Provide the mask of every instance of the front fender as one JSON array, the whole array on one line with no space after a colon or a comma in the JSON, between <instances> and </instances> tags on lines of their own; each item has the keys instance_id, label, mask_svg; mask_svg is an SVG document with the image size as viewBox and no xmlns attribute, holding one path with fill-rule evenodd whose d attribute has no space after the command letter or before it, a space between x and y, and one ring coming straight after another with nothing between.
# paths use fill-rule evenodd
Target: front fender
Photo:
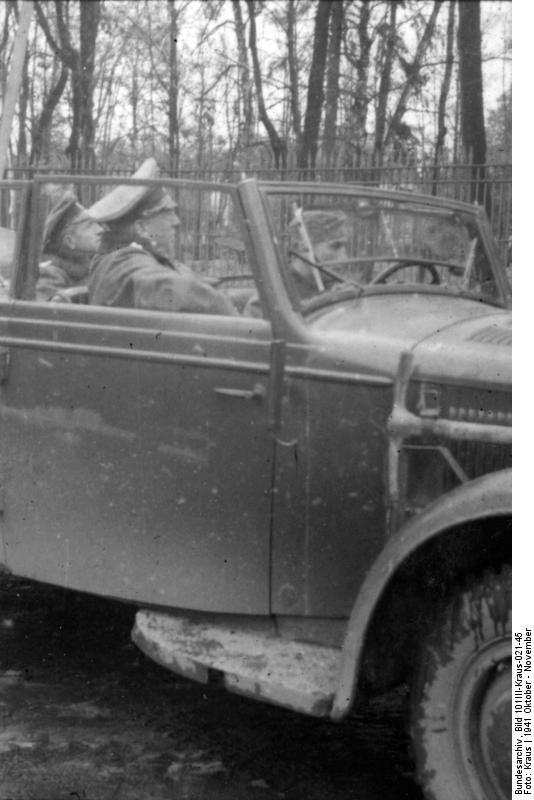
<instances>
[{"instance_id":1,"label":"front fender","mask_svg":"<svg viewBox=\"0 0 534 800\"><path fill-rule=\"evenodd\" d=\"M376 560L367 575L353 607L349 620L342 654L339 678L331 714L332 718L338 720L346 715L354 702L359 671L368 627L379 600L402 564L421 546L445 530L467 522L499 515L511 515L512 505L512 469L507 469L473 480L448 493L403 526L394 534Z\"/></svg>"}]
</instances>

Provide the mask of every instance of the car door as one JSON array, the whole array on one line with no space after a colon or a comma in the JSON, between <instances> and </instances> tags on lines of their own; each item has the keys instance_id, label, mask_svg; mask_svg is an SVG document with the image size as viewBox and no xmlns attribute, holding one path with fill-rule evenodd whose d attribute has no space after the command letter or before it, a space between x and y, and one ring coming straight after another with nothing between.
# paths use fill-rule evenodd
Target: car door
<instances>
[{"instance_id":1,"label":"car door","mask_svg":"<svg viewBox=\"0 0 534 800\"><path fill-rule=\"evenodd\" d=\"M10 362L0 390L0 439L5 507L1 522L7 567L17 574L69 587L149 603L208 611L262 613L268 611L269 589L271 487L273 444L266 423L272 333L270 323L263 319L167 313L16 300L10 306L10 317L4 326L0 315L0 347L8 347Z\"/></svg>"},{"instance_id":2,"label":"car door","mask_svg":"<svg viewBox=\"0 0 534 800\"><path fill-rule=\"evenodd\" d=\"M276 456L273 497L271 608L282 624L295 625L304 617L322 619L342 618L350 614L355 594L374 558L383 546L385 530L384 458L387 452L384 431L392 400L392 378L376 370L373 343L363 337L359 343L346 332L336 334L334 323L330 330L299 313L298 302L289 302L290 281L282 280L291 273L288 231L294 208L308 204L310 208L334 209L336 197L319 184L304 191L301 183L242 187L247 193L252 232L259 237L266 227L273 235L257 249L266 255L272 249L269 260L264 254L264 275L269 277L275 336L285 341L284 387L280 425L276 432ZM305 630L297 626L289 630Z\"/></svg>"}]
</instances>

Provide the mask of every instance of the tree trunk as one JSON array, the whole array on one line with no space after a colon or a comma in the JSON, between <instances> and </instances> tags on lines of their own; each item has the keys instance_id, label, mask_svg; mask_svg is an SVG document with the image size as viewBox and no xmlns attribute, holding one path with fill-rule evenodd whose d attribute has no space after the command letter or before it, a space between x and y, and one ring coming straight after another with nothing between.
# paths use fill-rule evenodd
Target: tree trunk
<instances>
[{"instance_id":1,"label":"tree trunk","mask_svg":"<svg viewBox=\"0 0 534 800\"><path fill-rule=\"evenodd\" d=\"M53 113L59 102L62 96L68 80L69 72L67 67L62 62L59 78L44 101L41 113L35 127L32 139L32 147L29 162L31 166L35 166L39 165L41 158L46 147L46 143L49 136Z\"/></svg>"},{"instance_id":2,"label":"tree trunk","mask_svg":"<svg viewBox=\"0 0 534 800\"><path fill-rule=\"evenodd\" d=\"M303 172L302 177L310 178L314 175L317 154L320 123L324 102L324 83L328 37L329 22L332 6L332 0L319 0L315 19L312 61L309 76L306 109L303 132L298 152L297 162L299 169Z\"/></svg>"},{"instance_id":3,"label":"tree trunk","mask_svg":"<svg viewBox=\"0 0 534 800\"><path fill-rule=\"evenodd\" d=\"M178 116L178 83L179 79L177 57L177 41L178 35L177 16L177 12L174 0L168 0L168 4L170 28L169 32L170 54L169 106L169 166L171 175L175 175L179 162L179 139Z\"/></svg>"},{"instance_id":4,"label":"tree trunk","mask_svg":"<svg viewBox=\"0 0 534 800\"><path fill-rule=\"evenodd\" d=\"M138 80L139 58L139 49L137 39L135 45L135 57L132 69L131 82L130 101L132 117L131 131L129 133L130 144L135 163L137 163L137 148L139 140L138 110L139 100L139 85ZM172 158L172 149L169 156Z\"/></svg>"},{"instance_id":5,"label":"tree trunk","mask_svg":"<svg viewBox=\"0 0 534 800\"><path fill-rule=\"evenodd\" d=\"M18 167L27 166L27 143L26 126L30 88L29 76L28 72L29 66L29 54L26 52L23 69L21 89L19 96L18 113L19 130L18 137L17 152L16 163Z\"/></svg>"},{"instance_id":6,"label":"tree trunk","mask_svg":"<svg viewBox=\"0 0 534 800\"><path fill-rule=\"evenodd\" d=\"M64 7L68 14L68 6L64 6L63 0L55 0L55 5L59 45L53 40L48 24L38 2L36 5L40 23L52 49L70 71L72 95L71 101L72 109L72 117L71 132L68 145L65 152L69 158L73 169L79 166L79 147L81 120L80 97L80 56L71 43L69 29L69 21L64 19Z\"/></svg>"},{"instance_id":7,"label":"tree trunk","mask_svg":"<svg viewBox=\"0 0 534 800\"><path fill-rule=\"evenodd\" d=\"M270 144L274 159L276 169L281 169L285 172L287 165L287 145L280 137L269 116L266 107L263 92L263 87L257 47L257 40L255 20L255 7L254 0L246 0L249 13L249 48L251 55L259 118L266 130L269 137Z\"/></svg>"},{"instance_id":8,"label":"tree trunk","mask_svg":"<svg viewBox=\"0 0 534 800\"><path fill-rule=\"evenodd\" d=\"M486 139L484 117L481 51L480 0L473 0L469 2L459 2L458 46L459 62L461 131L464 152L467 162L472 165L471 201L489 207L489 193L485 191Z\"/></svg>"},{"instance_id":9,"label":"tree trunk","mask_svg":"<svg viewBox=\"0 0 534 800\"><path fill-rule=\"evenodd\" d=\"M293 130L296 142L300 142L302 131L302 125L300 109L298 65L296 51L296 18L295 5L292 1L287 3L287 44L288 62L290 103L292 123Z\"/></svg>"},{"instance_id":10,"label":"tree trunk","mask_svg":"<svg viewBox=\"0 0 534 800\"><path fill-rule=\"evenodd\" d=\"M379 85L375 129L374 160L375 166L381 167L383 163L384 138L386 127L387 104L389 95L391 79L391 75L396 43L396 24L397 2L390 2L390 20L383 38L383 55L381 71L381 77Z\"/></svg>"},{"instance_id":11,"label":"tree trunk","mask_svg":"<svg viewBox=\"0 0 534 800\"><path fill-rule=\"evenodd\" d=\"M17 8L15 3L7 1L4 5L4 16L2 32L0 40L0 96L3 100L6 94L7 76L7 67L9 58L8 55L8 46L10 38L10 17L14 16L16 25L17 15Z\"/></svg>"},{"instance_id":12,"label":"tree trunk","mask_svg":"<svg viewBox=\"0 0 534 800\"><path fill-rule=\"evenodd\" d=\"M7 162L12 123L24 68L28 36L33 10L31 5L24 5L20 13L6 86L6 90L3 98L2 113L0 120L0 179L2 179Z\"/></svg>"},{"instance_id":13,"label":"tree trunk","mask_svg":"<svg viewBox=\"0 0 534 800\"><path fill-rule=\"evenodd\" d=\"M367 0L362 0L357 28L359 53L355 63L356 69L356 85L352 97L352 105L349 117L349 140L351 151L354 147L355 166L360 168L368 133L366 129L369 99L368 90L370 59L372 40L369 34L369 27L371 11L371 7ZM346 165L354 166L353 152L347 151L345 158Z\"/></svg>"},{"instance_id":14,"label":"tree trunk","mask_svg":"<svg viewBox=\"0 0 534 800\"><path fill-rule=\"evenodd\" d=\"M95 169L95 155L94 148L95 130L93 108L93 98L96 42L101 12L101 0L92 0L88 2L80 0L80 76L79 80L80 90L80 116L81 150L80 165L82 169L91 170Z\"/></svg>"},{"instance_id":15,"label":"tree trunk","mask_svg":"<svg viewBox=\"0 0 534 800\"><path fill-rule=\"evenodd\" d=\"M344 14L343 0L338 0L333 5L331 16L331 30L328 51L327 79L325 109L324 132L324 164L327 169L331 169L335 164L335 157L337 137L337 117L340 82L340 61Z\"/></svg>"},{"instance_id":16,"label":"tree trunk","mask_svg":"<svg viewBox=\"0 0 534 800\"><path fill-rule=\"evenodd\" d=\"M16 11L16 6L8 2L5 5L5 12L2 34L0 41L0 55L4 60L5 56L5 51L9 39L10 27L9 23L10 13ZM1 85L3 90L6 78L3 67L1 71L2 78Z\"/></svg>"},{"instance_id":17,"label":"tree trunk","mask_svg":"<svg viewBox=\"0 0 534 800\"><path fill-rule=\"evenodd\" d=\"M418 43L413 61L408 63L404 62L404 67L406 75L406 79L386 133L384 140L384 148L390 143L399 128L407 108L408 100L415 87L420 79L420 75L422 62L431 40L435 25L443 0L435 0L430 16L427 22L422 36Z\"/></svg>"},{"instance_id":18,"label":"tree trunk","mask_svg":"<svg viewBox=\"0 0 534 800\"><path fill-rule=\"evenodd\" d=\"M93 114L93 93L96 40L101 12L100 0L89 2L79 0L80 12L80 52L73 47L70 37L70 21L64 17L64 11L68 12L68 6L61 0L56 0L55 4L59 44L55 42L46 18L39 3L35 4L41 26L51 48L70 71L72 95L72 123L70 139L66 151L73 169L94 169L94 138L95 134Z\"/></svg>"},{"instance_id":19,"label":"tree trunk","mask_svg":"<svg viewBox=\"0 0 534 800\"><path fill-rule=\"evenodd\" d=\"M249 169L251 155L250 150L253 139L253 133L254 119L252 99L252 83L250 73L246 40L245 27L240 0L232 0L232 4L239 60L238 94L242 101L241 118L238 123L238 135L236 145L236 154L245 172Z\"/></svg>"},{"instance_id":20,"label":"tree trunk","mask_svg":"<svg viewBox=\"0 0 534 800\"><path fill-rule=\"evenodd\" d=\"M437 128L437 132L434 156L434 171L432 188L432 192L435 196L438 190L439 168L440 161L442 157L445 138L447 133L446 122L446 106L450 88L454 63L454 35L455 13L455 0L449 0L449 8L446 39L446 51L445 70L438 103Z\"/></svg>"}]
</instances>

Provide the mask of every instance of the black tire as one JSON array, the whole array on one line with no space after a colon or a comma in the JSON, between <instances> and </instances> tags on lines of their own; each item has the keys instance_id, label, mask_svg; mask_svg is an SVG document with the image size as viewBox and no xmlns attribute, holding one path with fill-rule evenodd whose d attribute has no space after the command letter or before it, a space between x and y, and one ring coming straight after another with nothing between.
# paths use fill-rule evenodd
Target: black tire
<instances>
[{"instance_id":1,"label":"black tire","mask_svg":"<svg viewBox=\"0 0 534 800\"><path fill-rule=\"evenodd\" d=\"M507 800L511 795L512 780L511 725L512 718L511 641L511 569L508 565L497 572L489 572L455 593L441 613L423 649L420 670L413 694L412 736L415 750L417 777L428 800Z\"/></svg>"}]
</instances>

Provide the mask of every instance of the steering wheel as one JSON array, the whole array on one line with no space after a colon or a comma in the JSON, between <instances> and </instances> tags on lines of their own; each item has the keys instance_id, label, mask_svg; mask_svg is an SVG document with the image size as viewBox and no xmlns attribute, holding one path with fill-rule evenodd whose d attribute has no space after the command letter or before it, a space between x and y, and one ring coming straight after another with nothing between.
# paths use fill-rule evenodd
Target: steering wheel
<instances>
[{"instance_id":1,"label":"steering wheel","mask_svg":"<svg viewBox=\"0 0 534 800\"><path fill-rule=\"evenodd\" d=\"M399 261L388 266L367 285L376 285L381 283L385 283L388 278L399 270L412 267L422 267L431 273L432 279L431 283L438 286L441 282L439 274L435 265L424 261L411 261L407 262Z\"/></svg>"}]
</instances>

